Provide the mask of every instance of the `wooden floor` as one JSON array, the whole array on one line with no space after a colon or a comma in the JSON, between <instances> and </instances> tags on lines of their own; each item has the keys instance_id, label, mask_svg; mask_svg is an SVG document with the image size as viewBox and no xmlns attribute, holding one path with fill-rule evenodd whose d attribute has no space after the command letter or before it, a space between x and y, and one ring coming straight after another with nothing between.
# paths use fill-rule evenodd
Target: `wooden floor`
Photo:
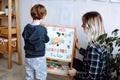
<instances>
[{"instance_id":1,"label":"wooden floor","mask_svg":"<svg viewBox=\"0 0 120 80\"><path fill-rule=\"evenodd\" d=\"M24 67L26 66L22 65L19 65L15 62L13 62L13 66L12 69L8 69L7 66L7 59L2 58L1 60L0 58L0 80L25 80L25 68ZM47 79L48 80L68 80L68 77L61 76L50 74L48 74ZM120 76L119 79L117 80L120 80Z\"/></svg>"},{"instance_id":2,"label":"wooden floor","mask_svg":"<svg viewBox=\"0 0 120 80\"><path fill-rule=\"evenodd\" d=\"M7 59L2 58L1 60L0 58L0 80L25 80L25 70L24 65L19 65L15 62L13 62L13 66L12 69L8 69L7 66ZM47 80L68 80L68 77L61 76L50 74L48 74Z\"/></svg>"}]
</instances>

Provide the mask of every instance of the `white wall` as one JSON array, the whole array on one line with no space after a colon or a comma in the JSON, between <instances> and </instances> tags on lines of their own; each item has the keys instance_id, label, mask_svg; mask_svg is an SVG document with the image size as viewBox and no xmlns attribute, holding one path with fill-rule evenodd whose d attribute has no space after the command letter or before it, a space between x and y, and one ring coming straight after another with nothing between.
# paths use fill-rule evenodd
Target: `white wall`
<instances>
[{"instance_id":1,"label":"white wall","mask_svg":"<svg viewBox=\"0 0 120 80\"><path fill-rule=\"evenodd\" d=\"M120 29L120 3L111 3L108 1L104 2L88 0L19 0L19 8L20 22L21 34L22 32L24 27L27 23L31 23L32 20L30 16L30 9L32 6L32 5L40 3L46 6L47 10L47 15L45 19L45 23L58 24L59 24L60 20L60 15L61 7L65 5L72 5L73 7L72 12L73 10L72 26L76 26L77 28L77 35L81 43L82 48L83 47L86 47L86 43L84 35L83 31L81 27L81 19L83 14L89 11L97 11L102 15L106 31L106 32L110 34L110 33L113 29L118 28ZM23 55L24 55L23 44L24 46L23 40L21 37L21 41L22 47L21 45Z\"/></svg>"}]
</instances>

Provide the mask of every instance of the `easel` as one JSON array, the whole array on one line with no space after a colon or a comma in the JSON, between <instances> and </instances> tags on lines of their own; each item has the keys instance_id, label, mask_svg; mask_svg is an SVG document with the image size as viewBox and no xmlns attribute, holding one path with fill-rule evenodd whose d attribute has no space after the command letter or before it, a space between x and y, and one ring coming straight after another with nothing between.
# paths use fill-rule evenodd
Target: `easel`
<instances>
[{"instance_id":1,"label":"easel","mask_svg":"<svg viewBox=\"0 0 120 80\"><path fill-rule=\"evenodd\" d=\"M50 39L49 43L46 44L49 44L45 46L47 46L47 49L45 49L49 52L47 53L46 51L46 55L47 59L55 60L59 61L55 63L55 66L54 63L52 67L54 66L56 67L59 62L71 63L70 64L69 68L72 68L73 63L73 59L75 56L75 51L76 53L75 46L76 30L76 28L75 27L67 26L61 26L48 24L44 24L44 26L46 26L48 33L48 37L49 35ZM68 78L67 80L71 80L68 74L69 73L62 73L55 71L51 71L53 70L47 72L50 74L53 74L63 76L69 77ZM67 39L70 43L70 45L68 45L68 47L66 48L65 45L66 47ZM65 56L69 56L69 57L68 59L64 59ZM61 54L65 54L63 53L68 54L70 55L64 55L64 56ZM63 65L64 64L60 64L61 68ZM64 58L62 58L58 57L60 56ZM61 48L60 45L61 45L63 46ZM62 44L62 40L64 43ZM69 50L70 49L70 51L72 52L69 52ZM63 37L66 36L68 37ZM53 39L52 41L50 40ZM49 61L48 63L50 63ZM52 65L51 63L50 65ZM53 35L50 35L51 34ZM69 37L71 38L68 38ZM70 48L68 49L67 48Z\"/></svg>"}]
</instances>

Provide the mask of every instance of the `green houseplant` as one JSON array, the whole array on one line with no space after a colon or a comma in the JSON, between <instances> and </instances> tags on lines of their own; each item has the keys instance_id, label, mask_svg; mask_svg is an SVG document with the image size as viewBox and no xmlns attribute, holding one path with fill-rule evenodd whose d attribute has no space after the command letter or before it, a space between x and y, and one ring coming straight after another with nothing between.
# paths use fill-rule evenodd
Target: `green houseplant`
<instances>
[{"instance_id":1,"label":"green houseplant","mask_svg":"<svg viewBox=\"0 0 120 80\"><path fill-rule=\"evenodd\" d=\"M120 75L120 35L118 34L119 32L120 34L119 29L116 29L112 31L111 36L107 36L109 35L106 33L102 35L100 35L97 39L97 40L99 44L103 44L107 46L105 47L107 47L109 52L109 56L107 60L107 65L108 73L110 73L110 75L109 75L111 78L111 80L118 80L118 76ZM116 72L116 77L111 77L112 75L113 72L115 74ZM112 53L115 52L114 54Z\"/></svg>"}]
</instances>

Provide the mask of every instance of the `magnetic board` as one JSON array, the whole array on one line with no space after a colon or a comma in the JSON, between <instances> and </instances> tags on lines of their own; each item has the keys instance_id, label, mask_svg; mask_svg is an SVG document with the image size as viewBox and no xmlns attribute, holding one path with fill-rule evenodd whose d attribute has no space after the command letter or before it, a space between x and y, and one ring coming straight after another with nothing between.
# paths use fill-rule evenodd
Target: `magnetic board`
<instances>
[{"instance_id":1,"label":"magnetic board","mask_svg":"<svg viewBox=\"0 0 120 80\"><path fill-rule=\"evenodd\" d=\"M46 44L46 55L44 55L48 58L51 58L57 60L62 60L66 61L71 62L71 60L73 57L75 44L74 46L75 34L76 30L75 32L75 27L65 26L58 26L54 25L50 25L48 26L47 27L48 35L50 39L51 40L47 43Z\"/></svg>"}]
</instances>

